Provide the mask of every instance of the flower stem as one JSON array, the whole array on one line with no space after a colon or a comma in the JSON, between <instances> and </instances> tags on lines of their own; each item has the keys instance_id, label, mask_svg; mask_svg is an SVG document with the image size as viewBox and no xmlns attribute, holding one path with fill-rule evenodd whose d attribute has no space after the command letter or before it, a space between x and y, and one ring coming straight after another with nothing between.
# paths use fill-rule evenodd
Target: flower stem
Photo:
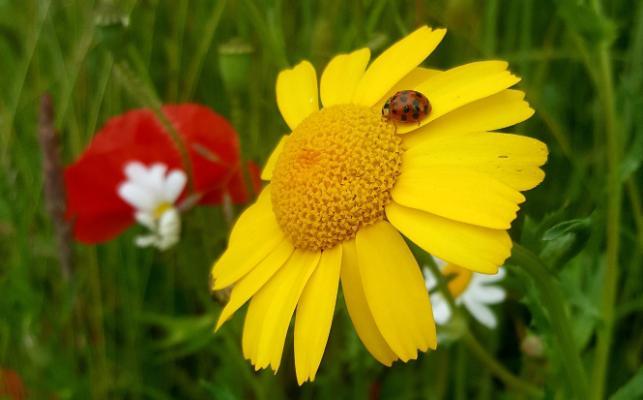
<instances>
[{"instance_id":1,"label":"flower stem","mask_svg":"<svg viewBox=\"0 0 643 400\"><path fill-rule=\"evenodd\" d=\"M508 370L501 364L489 353L485 349L468 330L463 336L462 339L464 343L467 347L488 370L491 373L500 379L508 386L521 391L532 397L542 397L542 393L537 387L526 381L517 377Z\"/></svg>"},{"instance_id":2,"label":"flower stem","mask_svg":"<svg viewBox=\"0 0 643 400\"><path fill-rule=\"evenodd\" d=\"M597 345L593 364L592 383L593 383L592 398L597 399L604 399L605 386L609 361L609 353L612 343L615 318L615 308L619 271L618 259L620 242L620 227L622 196L622 188L620 176L621 150L620 132L617 126L614 99L611 58L608 41L605 41L598 46L598 72L597 89L603 110L605 130L605 139L607 155L607 187L606 194L607 198L606 245L606 259L601 312L602 311L603 323L597 331ZM594 0L593 5L598 14L602 13L600 2Z\"/></svg>"},{"instance_id":3,"label":"flower stem","mask_svg":"<svg viewBox=\"0 0 643 400\"><path fill-rule=\"evenodd\" d=\"M535 285L540 293L540 299L547 310L552 327L558 345L558 349L562 355L563 365L573 391L577 399L586 399L588 395L588 389L587 380L580 356L577 351L575 342L572 336L572 328L564 307L564 300L557 281L551 275L542 261L532 252L518 244L514 242L512 253L513 260L522 267L527 274L531 276Z\"/></svg>"},{"instance_id":4,"label":"flower stem","mask_svg":"<svg viewBox=\"0 0 643 400\"><path fill-rule=\"evenodd\" d=\"M542 397L542 393L537 387L526 381L516 376L495 359L477 340L470 331L466 322L464 332L461 338L470 351L476 356L481 363L485 365L490 372L505 383L509 387L519 390L532 397ZM452 314L456 314L458 310L453 297L447 286L447 282L432 258L429 257L426 264L436 278L438 289L446 300L452 310Z\"/></svg>"},{"instance_id":5,"label":"flower stem","mask_svg":"<svg viewBox=\"0 0 643 400\"><path fill-rule=\"evenodd\" d=\"M457 307L454 299L452 294L448 289L448 283L444 276L433 259L429 257L426 262L427 267L430 269L431 273L435 276L437 284L438 289L446 300L453 313L457 312Z\"/></svg>"},{"instance_id":6,"label":"flower stem","mask_svg":"<svg viewBox=\"0 0 643 400\"><path fill-rule=\"evenodd\" d=\"M593 362L592 381L592 399L604 399L605 385L607 377L607 368L609 361L609 353L612 343L615 318L615 307L619 274L618 258L620 243L620 227L622 200L623 191L620 176L620 166L622 155L621 131L615 109L613 75L610 48L611 43L607 38L596 44L596 58L592 58L587 50L588 46L584 41L579 41L579 47L584 53L584 61L595 85L603 112L600 116L604 125L605 143L607 163L606 174L606 257L601 309L603 322L597 330L597 345ZM601 0L591 0L590 4L598 16L603 17ZM596 143L603 142L601 137Z\"/></svg>"},{"instance_id":7,"label":"flower stem","mask_svg":"<svg viewBox=\"0 0 643 400\"><path fill-rule=\"evenodd\" d=\"M58 249L58 255L62 278L66 283L70 280L73 262L73 254L71 226L65 218L66 200L62 163L60 156L60 147L59 138L54 126L54 109L51 96L45 93L41 98L39 118L39 139L41 146L44 182L44 192L48 213L52 221Z\"/></svg>"},{"instance_id":8,"label":"flower stem","mask_svg":"<svg viewBox=\"0 0 643 400\"><path fill-rule=\"evenodd\" d=\"M457 400L463 400L467 399L467 375L466 377L467 358L466 349L461 342L456 348L456 382L454 390L455 390L455 394L454 398Z\"/></svg>"}]
</instances>

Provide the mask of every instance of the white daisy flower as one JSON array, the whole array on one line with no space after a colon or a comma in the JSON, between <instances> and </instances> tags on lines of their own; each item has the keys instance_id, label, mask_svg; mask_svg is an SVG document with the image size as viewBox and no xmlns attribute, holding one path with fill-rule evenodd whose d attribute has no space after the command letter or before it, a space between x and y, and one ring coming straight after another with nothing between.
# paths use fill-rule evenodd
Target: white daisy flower
<instances>
[{"instance_id":1,"label":"white daisy flower","mask_svg":"<svg viewBox=\"0 0 643 400\"><path fill-rule=\"evenodd\" d=\"M495 328L497 324L497 319L489 306L500 303L505 299L506 295L504 288L495 284L503 279L506 273L502 266L495 275L480 274L456 266L434 257L435 261L443 275L450 278L447 285L457 305L463 305L474 318L482 324L491 329ZM439 290L430 295L435 320L438 325L444 325L451 319L452 311L447 301ZM437 288L438 281L426 265L423 269L427 290L432 291Z\"/></svg>"},{"instance_id":2,"label":"white daisy flower","mask_svg":"<svg viewBox=\"0 0 643 400\"><path fill-rule=\"evenodd\" d=\"M180 214L176 207L175 203L183 191L187 181L187 175L181 170L175 169L166 174L168 168L165 164L156 163L148 167L137 161L127 163L124 170L127 179L118 186L118 193L121 198L135 209L135 218L137 222L150 230L149 234L137 236L134 243L140 247L153 246L161 250L165 250L176 244L179 240L181 227Z\"/></svg>"}]
</instances>

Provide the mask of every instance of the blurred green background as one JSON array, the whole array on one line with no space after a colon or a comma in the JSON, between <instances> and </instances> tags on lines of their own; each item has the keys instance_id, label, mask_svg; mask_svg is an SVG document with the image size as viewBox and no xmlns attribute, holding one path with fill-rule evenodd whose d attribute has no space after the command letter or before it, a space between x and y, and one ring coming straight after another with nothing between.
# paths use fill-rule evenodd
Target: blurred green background
<instances>
[{"instance_id":1,"label":"blurred green background","mask_svg":"<svg viewBox=\"0 0 643 400\"><path fill-rule=\"evenodd\" d=\"M53 224L45 209L37 124L40 96L47 91L52 95L65 165L73 161L107 119L128 109L180 102L202 102L230 119L239 132L244 158L262 164L286 128L275 105L274 84L278 71L305 58L315 63L318 73L335 53L367 46L376 54L419 25L446 26L450 32L426 64L441 69L481 59L505 59L523 79L519 85L536 111L535 117L511 130L542 139L551 149L545 183L527 194L527 201L511 232L513 239L540 256L549 270L557 290L562 291L576 353L580 354L592 398L643 399L643 293L641 185L640 167L643 150L643 1L627 0L455 0L419 1L365 0L92 1L76 0L0 0L0 369L18 371L31 399L306 399L529 398L568 399L579 393L563 371L569 361L556 347L557 328L543 305L544 294L515 262L509 261L508 300L495 309L501 324L492 331L472 321L457 321L441 330L439 349L407 364L382 367L367 354L355 334L340 299L329 343L316 383L296 386L289 337L280 372L255 373L240 353L241 314L214 336L211 331L220 307L208 290L209 267L224 247L229 227L221 207L198 208L186 215L181 243L165 254L132 246L137 227L111 242L97 246L75 245L72 278L67 282L61 277ZM462 337L464 331L485 349L486 360ZM537 388L536 392L508 383L510 377ZM513 376L505 377L491 366L500 365Z\"/></svg>"}]
</instances>

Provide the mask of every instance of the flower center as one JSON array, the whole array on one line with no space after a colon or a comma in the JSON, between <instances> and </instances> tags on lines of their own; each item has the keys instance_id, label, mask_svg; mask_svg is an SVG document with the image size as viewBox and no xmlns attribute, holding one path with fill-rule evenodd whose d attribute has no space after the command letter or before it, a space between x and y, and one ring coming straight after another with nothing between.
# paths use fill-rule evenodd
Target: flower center
<instances>
[{"instance_id":1,"label":"flower center","mask_svg":"<svg viewBox=\"0 0 643 400\"><path fill-rule=\"evenodd\" d=\"M455 298L459 297L466 289L469 285L471 281L473 275L471 271L456 266L451 264L447 264L441 271L444 276L448 279L448 289L452 296Z\"/></svg>"},{"instance_id":2,"label":"flower center","mask_svg":"<svg viewBox=\"0 0 643 400\"><path fill-rule=\"evenodd\" d=\"M172 204L171 204L167 202L162 202L154 209L153 213L154 219L159 220L165 212L171 208L172 208Z\"/></svg>"},{"instance_id":3,"label":"flower center","mask_svg":"<svg viewBox=\"0 0 643 400\"><path fill-rule=\"evenodd\" d=\"M364 106L352 105L337 105L325 108L309 116L295 129L286 143L274 169L271 190L273 209L280 227L296 248L318 251L332 247L344 241L354 238L359 228L384 219L384 208L391 200L390 192L400 174L402 149L401 140L395 133L395 126L382 120L381 115Z\"/></svg>"}]
</instances>

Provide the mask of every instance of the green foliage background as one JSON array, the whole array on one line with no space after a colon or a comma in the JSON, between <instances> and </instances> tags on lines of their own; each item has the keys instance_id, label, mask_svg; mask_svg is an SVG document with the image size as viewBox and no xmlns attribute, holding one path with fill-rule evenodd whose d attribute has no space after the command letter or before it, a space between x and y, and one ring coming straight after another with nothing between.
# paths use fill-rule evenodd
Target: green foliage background
<instances>
[{"instance_id":1,"label":"green foliage background","mask_svg":"<svg viewBox=\"0 0 643 400\"><path fill-rule=\"evenodd\" d=\"M19 371L33 399L229 399L330 398L334 399L501 398L572 398L585 390L592 398L643 399L643 299L641 183L643 148L643 2L632 0L490 0L486 1L290 0L166 1L0 0L0 367ZM508 59L537 115L513 130L544 140L551 150L544 183L527 194L528 200L511 232L514 240L538 255L548 268L552 292L562 292L574 349L590 384L582 389L564 373L570 361L557 346L558 325L546 307L548 296L516 258L509 261L508 300L496 309L501 325L492 331L462 317L442 330L440 348L414 362L383 368L368 355L353 332L341 299L319 376L314 384L295 385L290 338L279 374L255 373L240 352L241 314L214 336L211 330L221 306L210 296L207 284L210 264L224 248L229 225L220 208L200 208L187 214L181 244L165 254L133 247L134 227L115 241L97 246L75 245L75 267L69 283L61 278L53 227L44 205L41 160L37 138L38 103L43 92L53 96L65 164L73 161L107 118L131 108L190 101L206 104L230 119L240 133L244 157L262 164L286 127L279 115L273 93L277 71L306 57L320 70L335 53L368 46L376 53L423 23L450 28L445 40L427 62L432 67L445 68L481 59ZM497 362L536 392L509 384L491 367ZM545 349L542 356L520 350L526 336L535 336ZM490 360L474 351L478 343Z\"/></svg>"}]
</instances>

